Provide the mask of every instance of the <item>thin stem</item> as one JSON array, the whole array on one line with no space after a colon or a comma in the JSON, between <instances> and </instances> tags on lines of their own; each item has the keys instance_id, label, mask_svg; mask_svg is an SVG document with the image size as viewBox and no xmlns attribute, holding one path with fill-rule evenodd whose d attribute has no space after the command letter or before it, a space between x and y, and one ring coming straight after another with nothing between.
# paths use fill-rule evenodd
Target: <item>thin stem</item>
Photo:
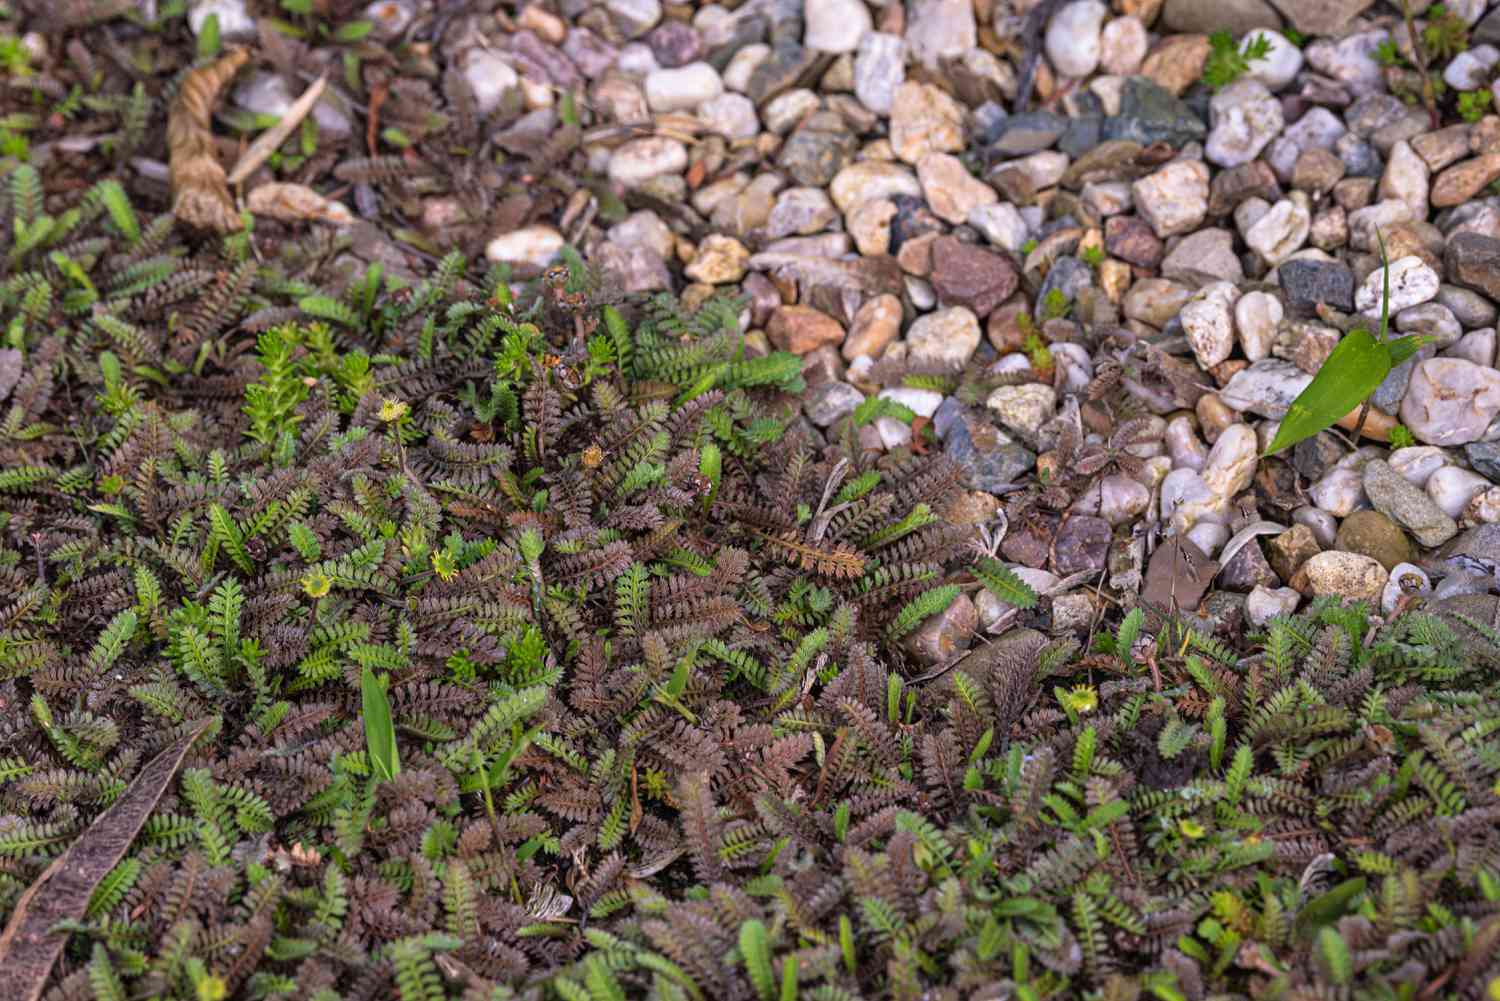
<instances>
[{"instance_id":1,"label":"thin stem","mask_svg":"<svg viewBox=\"0 0 1500 1001\"><path fill-rule=\"evenodd\" d=\"M1401 8L1417 67L1423 83L1422 90L1423 103L1427 109L1433 129L1440 127L1441 119L1436 103L1436 93L1428 67L1428 63L1408 0L1401 0Z\"/></svg>"}]
</instances>

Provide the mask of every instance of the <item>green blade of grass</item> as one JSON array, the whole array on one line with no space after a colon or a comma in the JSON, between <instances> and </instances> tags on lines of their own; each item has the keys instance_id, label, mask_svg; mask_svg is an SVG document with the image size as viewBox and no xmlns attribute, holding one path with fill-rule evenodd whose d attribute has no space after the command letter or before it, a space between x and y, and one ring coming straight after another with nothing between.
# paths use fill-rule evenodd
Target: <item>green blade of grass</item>
<instances>
[{"instance_id":1,"label":"green blade of grass","mask_svg":"<svg viewBox=\"0 0 1500 1001\"><path fill-rule=\"evenodd\" d=\"M1320 432L1335 423L1361 404L1379 386L1391 368L1391 355L1388 346L1378 341L1367 330L1360 328L1349 332L1335 347L1314 378L1292 403L1265 455L1270 456Z\"/></svg>"},{"instance_id":2,"label":"green blade of grass","mask_svg":"<svg viewBox=\"0 0 1500 1001\"><path fill-rule=\"evenodd\" d=\"M369 666L362 668L361 685L363 722L372 771L381 780L390 780L400 773L399 753L396 745L393 721L388 696L384 687Z\"/></svg>"}]
</instances>

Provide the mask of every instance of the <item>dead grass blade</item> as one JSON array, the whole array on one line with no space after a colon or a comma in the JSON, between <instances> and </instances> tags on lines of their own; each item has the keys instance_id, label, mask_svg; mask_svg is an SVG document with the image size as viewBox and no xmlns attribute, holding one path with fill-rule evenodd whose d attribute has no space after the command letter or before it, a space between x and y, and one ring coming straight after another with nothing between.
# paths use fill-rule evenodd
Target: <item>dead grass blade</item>
<instances>
[{"instance_id":1,"label":"dead grass blade","mask_svg":"<svg viewBox=\"0 0 1500 1001\"><path fill-rule=\"evenodd\" d=\"M93 891L122 858L167 787L194 742L211 726L213 719L204 719L193 726L192 732L161 752L143 768L116 802L97 819L61 856L54 860L21 896L0 939L0 968L6 972L6 996L16 1001L35 1001L40 998L53 965L68 937L51 931L59 922L82 919Z\"/></svg>"},{"instance_id":2,"label":"dead grass blade","mask_svg":"<svg viewBox=\"0 0 1500 1001\"><path fill-rule=\"evenodd\" d=\"M326 87L326 77L319 77L287 109L277 122L263 133L246 149L228 175L227 183L233 185L241 183L273 153L292 133L312 110Z\"/></svg>"}]
</instances>

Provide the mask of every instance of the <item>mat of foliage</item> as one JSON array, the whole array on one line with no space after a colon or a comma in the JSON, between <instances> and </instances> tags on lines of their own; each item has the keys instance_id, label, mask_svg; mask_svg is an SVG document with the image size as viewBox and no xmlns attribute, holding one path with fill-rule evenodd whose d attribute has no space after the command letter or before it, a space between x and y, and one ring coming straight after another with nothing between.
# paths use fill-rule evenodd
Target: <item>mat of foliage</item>
<instances>
[{"instance_id":1,"label":"mat of foliage","mask_svg":"<svg viewBox=\"0 0 1500 1001\"><path fill-rule=\"evenodd\" d=\"M962 487L941 456L867 457L840 443L813 449L785 425L799 360L743 357L733 306L715 302L689 317L668 301L601 308L580 271L549 275L531 307L513 303L501 274L471 275L455 256L410 288L372 271L342 289L255 259L247 236L191 245L167 217L145 218L110 181L46 206L37 172L21 165L2 182L0 415L0 908L13 919L27 888L122 795L154 756L211 720L124 856L78 905L46 996L58 999L186 998L903 998L1480 996L1500 971L1500 769L1497 636L1472 620L1413 612L1390 624L1323 600L1234 651L1175 619L1147 638L1139 609L1091 651L1020 627L933 671L911 661L902 642L962 590L989 587L1021 607L1037 599L940 515Z\"/></svg>"}]
</instances>

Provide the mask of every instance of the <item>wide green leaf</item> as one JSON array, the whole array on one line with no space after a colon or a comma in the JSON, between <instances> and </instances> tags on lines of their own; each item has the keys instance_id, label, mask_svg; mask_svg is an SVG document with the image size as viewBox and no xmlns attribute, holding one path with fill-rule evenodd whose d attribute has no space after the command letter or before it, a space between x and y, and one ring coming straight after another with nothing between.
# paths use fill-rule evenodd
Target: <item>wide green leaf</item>
<instances>
[{"instance_id":1,"label":"wide green leaf","mask_svg":"<svg viewBox=\"0 0 1500 1001\"><path fill-rule=\"evenodd\" d=\"M1377 230L1382 266L1383 281L1379 329L1375 336L1363 328L1352 330L1340 341L1309 384L1291 405L1266 453L1272 455L1329 427L1366 401L1394 366L1405 360L1431 339L1412 335L1388 341L1390 293L1390 268L1383 235Z\"/></svg>"},{"instance_id":2,"label":"wide green leaf","mask_svg":"<svg viewBox=\"0 0 1500 1001\"><path fill-rule=\"evenodd\" d=\"M372 773L380 780L390 780L400 773L399 755L395 739L393 720L386 690L369 666L362 668L361 684L363 720Z\"/></svg>"},{"instance_id":3,"label":"wide green leaf","mask_svg":"<svg viewBox=\"0 0 1500 1001\"><path fill-rule=\"evenodd\" d=\"M1272 455L1329 427L1365 401L1389 373L1391 366L1391 353L1388 345L1377 341L1368 330L1359 328L1349 332L1335 347L1314 378L1291 405L1266 453Z\"/></svg>"}]
</instances>

